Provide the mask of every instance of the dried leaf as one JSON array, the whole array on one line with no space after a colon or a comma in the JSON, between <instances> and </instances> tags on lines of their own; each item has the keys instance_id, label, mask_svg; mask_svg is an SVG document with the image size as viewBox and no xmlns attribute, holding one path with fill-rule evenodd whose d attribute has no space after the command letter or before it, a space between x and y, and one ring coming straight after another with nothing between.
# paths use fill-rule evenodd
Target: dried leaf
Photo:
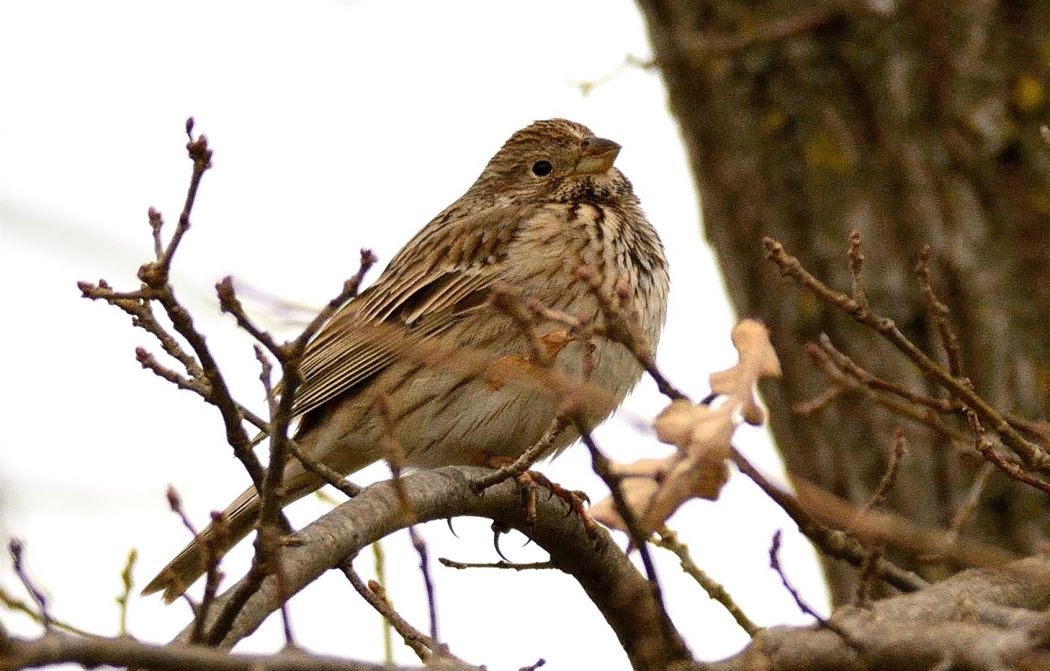
<instances>
[{"instance_id":1,"label":"dried leaf","mask_svg":"<svg viewBox=\"0 0 1050 671\"><path fill-rule=\"evenodd\" d=\"M684 452L706 451L714 442L727 445L734 429L730 413L725 405L715 408L705 405L696 405L684 400L675 400L658 415L654 422L657 437L663 442L675 445Z\"/></svg>"},{"instance_id":2,"label":"dried leaf","mask_svg":"<svg viewBox=\"0 0 1050 671\"><path fill-rule=\"evenodd\" d=\"M636 516L640 516L647 507L659 487L658 482L664 479L669 459L644 459L627 464L613 463L609 467L613 474L621 477L621 490L628 506ZM590 511L593 518L609 527L627 531L627 527L615 505L611 495L591 506Z\"/></svg>"},{"instance_id":3,"label":"dried leaf","mask_svg":"<svg viewBox=\"0 0 1050 671\"><path fill-rule=\"evenodd\" d=\"M573 340L572 336L565 330L554 330L538 338L544 347L548 356L552 359L557 356L559 352Z\"/></svg>"},{"instance_id":4,"label":"dried leaf","mask_svg":"<svg viewBox=\"0 0 1050 671\"><path fill-rule=\"evenodd\" d=\"M738 364L732 368L711 375L711 390L725 397L723 402L716 406L694 404L684 400L674 400L655 418L654 427L659 440L678 447L677 453L665 459L647 459L628 464L613 464L615 474L633 476L621 481L621 485L627 504L639 519L643 533L649 534L664 525L680 506L692 498L717 499L728 478L728 462L733 434L740 419L756 425L763 421L763 414L755 396L755 386L761 377L779 377L781 373L779 361L769 341L767 328L758 321L745 319L733 329L732 340L739 353ZM596 519L615 528L627 530L610 496L596 504L591 511Z\"/></svg>"},{"instance_id":5,"label":"dried leaf","mask_svg":"<svg viewBox=\"0 0 1050 671\"><path fill-rule=\"evenodd\" d=\"M532 354L524 357L515 354L502 357L488 365L484 371L483 378L488 391L498 391L511 379L520 374L526 374L533 369L535 358ZM563 330L555 330L537 338L545 350L546 355L552 359L573 340L569 333Z\"/></svg>"},{"instance_id":6,"label":"dried leaf","mask_svg":"<svg viewBox=\"0 0 1050 671\"><path fill-rule=\"evenodd\" d=\"M507 381L519 374L529 371L532 365L527 358L517 355L507 355L493 362L486 367L483 376L487 391L499 391Z\"/></svg>"},{"instance_id":7,"label":"dried leaf","mask_svg":"<svg viewBox=\"0 0 1050 671\"><path fill-rule=\"evenodd\" d=\"M764 414L755 397L754 390L759 379L763 377L780 377L782 373L778 357L770 344L768 331L764 325L756 320L744 319L732 331L732 341L739 354L738 363L732 368L711 374L710 381L712 391L729 397L728 403L733 403L742 418L749 424L758 425L764 421Z\"/></svg>"}]
</instances>

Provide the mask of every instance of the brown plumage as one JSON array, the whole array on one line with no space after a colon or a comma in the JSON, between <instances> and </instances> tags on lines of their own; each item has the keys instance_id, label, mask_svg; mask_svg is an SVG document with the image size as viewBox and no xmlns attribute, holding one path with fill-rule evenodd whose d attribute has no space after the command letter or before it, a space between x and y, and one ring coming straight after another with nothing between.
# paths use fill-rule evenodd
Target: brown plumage
<instances>
[{"instance_id":1,"label":"brown plumage","mask_svg":"<svg viewBox=\"0 0 1050 671\"><path fill-rule=\"evenodd\" d=\"M625 288L628 303L654 347L664 322L668 284L667 268L661 242L641 210L630 183L613 164L620 146L571 121L556 119L536 122L512 135L466 193L436 217L401 250L373 285L340 309L309 344L301 366L304 382L298 391L296 410L301 419L295 439L304 451L339 472L347 475L381 458L384 432L376 402L386 397L407 465L415 468L484 463L494 457L516 457L540 439L556 416L559 400L535 385L491 384L472 366L436 365L422 350L464 351L487 363L529 357L529 344L518 326L487 302L491 288L500 282L551 308L602 321L594 294L575 272L585 264L595 269L607 296ZM610 402L594 406L591 419L597 423L622 401L641 375L641 369L621 344L599 339L592 353L586 343L572 342L557 353L554 370L582 382L587 355L593 363L586 383L606 394ZM192 542L143 590L144 595L161 590L170 601L203 573L200 549ZM258 497L251 487L226 508L228 548L252 530L258 513ZM287 465L284 480L287 505L324 484L293 459ZM566 448L578 435L569 428L556 437L551 453ZM540 335L566 328L553 322L539 326Z\"/></svg>"}]
</instances>

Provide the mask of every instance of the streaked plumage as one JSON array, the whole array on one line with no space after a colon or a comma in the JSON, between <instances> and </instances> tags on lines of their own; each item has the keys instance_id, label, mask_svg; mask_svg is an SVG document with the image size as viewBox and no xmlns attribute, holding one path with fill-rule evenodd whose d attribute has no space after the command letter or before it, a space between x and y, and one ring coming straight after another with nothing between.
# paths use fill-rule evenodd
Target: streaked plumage
<instances>
[{"instance_id":1,"label":"streaked plumage","mask_svg":"<svg viewBox=\"0 0 1050 671\"><path fill-rule=\"evenodd\" d=\"M397 254L374 284L339 310L309 345L302 364L303 384L298 391L296 409L301 418L295 440L309 454L346 475L382 458L383 430L376 399L386 396L407 464L419 468L455 464L484 464L493 457L516 457L542 437L557 412L558 400L534 385L491 385L468 367L438 364L417 352L432 346L451 352L462 350L488 363L529 354L529 345L517 325L486 302L493 285L501 282L555 310L601 319L594 295L575 273L582 264L596 268L606 295L626 286L629 304L654 347L664 320L668 285L666 263L659 238L644 216L628 180L612 165L620 147L570 120L554 119L534 123L511 136L466 193L432 220ZM611 402L592 409L595 424L622 401L642 371L622 345L600 339L591 355L594 365L586 382L607 394ZM199 549L191 543L143 592L164 591L171 600L202 573ZM258 510L256 493L251 487L226 509L231 545L252 530ZM285 470L286 503L304 496L323 484L292 459ZM555 370L582 382L587 344L573 341L556 355ZM557 439L551 451L562 450L578 436L567 429ZM540 334L566 328L552 323L540 325Z\"/></svg>"}]
</instances>

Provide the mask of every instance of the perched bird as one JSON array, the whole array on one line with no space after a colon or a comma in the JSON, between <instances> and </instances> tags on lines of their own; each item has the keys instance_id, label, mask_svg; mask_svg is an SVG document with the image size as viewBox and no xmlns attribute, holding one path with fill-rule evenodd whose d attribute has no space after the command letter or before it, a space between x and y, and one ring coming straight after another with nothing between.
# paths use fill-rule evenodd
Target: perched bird
<instances>
[{"instance_id":1,"label":"perched bird","mask_svg":"<svg viewBox=\"0 0 1050 671\"><path fill-rule=\"evenodd\" d=\"M572 121L553 119L536 122L510 136L467 192L432 220L395 256L375 283L338 310L308 345L301 364L302 381L294 408L300 419L295 438L302 451L342 474L352 473L382 458L385 432L391 422L408 467L423 468L457 464L485 464L498 457L515 458L542 438L558 413L560 399L536 386L496 383L468 367L442 366L410 353L428 345L465 350L492 362L529 360L531 340L511 318L488 301L493 286L504 286L553 310L601 322L603 317L594 291L577 273L585 265L600 282L599 290L622 301L654 348L664 321L668 288L667 264L660 238L647 220L627 178L613 165L621 146ZM571 341L552 349L554 371L603 391L611 402L592 409L588 418L597 424L620 403L641 376L641 368L622 344L598 337L590 342ZM193 541L142 592L147 594L163 590L167 601L178 596L204 572L201 548ZM253 529L260 507L256 490L252 486L225 509L226 529L219 552L224 552ZM285 505L318 489L324 482L290 458L284 474ZM550 453L557 453L579 437L570 425L555 436ZM563 322L541 322L535 332L542 336L567 329ZM386 405L386 418L377 406L381 398Z\"/></svg>"}]
</instances>

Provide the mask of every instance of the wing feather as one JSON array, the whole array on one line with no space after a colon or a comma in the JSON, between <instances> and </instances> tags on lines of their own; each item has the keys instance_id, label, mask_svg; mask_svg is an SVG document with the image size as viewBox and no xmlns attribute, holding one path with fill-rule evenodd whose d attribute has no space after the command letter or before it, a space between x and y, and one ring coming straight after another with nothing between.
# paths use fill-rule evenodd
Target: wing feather
<instances>
[{"instance_id":1,"label":"wing feather","mask_svg":"<svg viewBox=\"0 0 1050 671\"><path fill-rule=\"evenodd\" d=\"M375 283L359 296L339 309L308 345L301 366L304 381L298 392L295 407L296 414L307 413L371 378L395 361L405 348L446 331L466 315L483 307L484 298L500 274L501 265L507 262L505 251L521 225L535 213L536 208L505 204L478 213L448 216L448 210L430 223L398 253Z\"/></svg>"}]
</instances>

